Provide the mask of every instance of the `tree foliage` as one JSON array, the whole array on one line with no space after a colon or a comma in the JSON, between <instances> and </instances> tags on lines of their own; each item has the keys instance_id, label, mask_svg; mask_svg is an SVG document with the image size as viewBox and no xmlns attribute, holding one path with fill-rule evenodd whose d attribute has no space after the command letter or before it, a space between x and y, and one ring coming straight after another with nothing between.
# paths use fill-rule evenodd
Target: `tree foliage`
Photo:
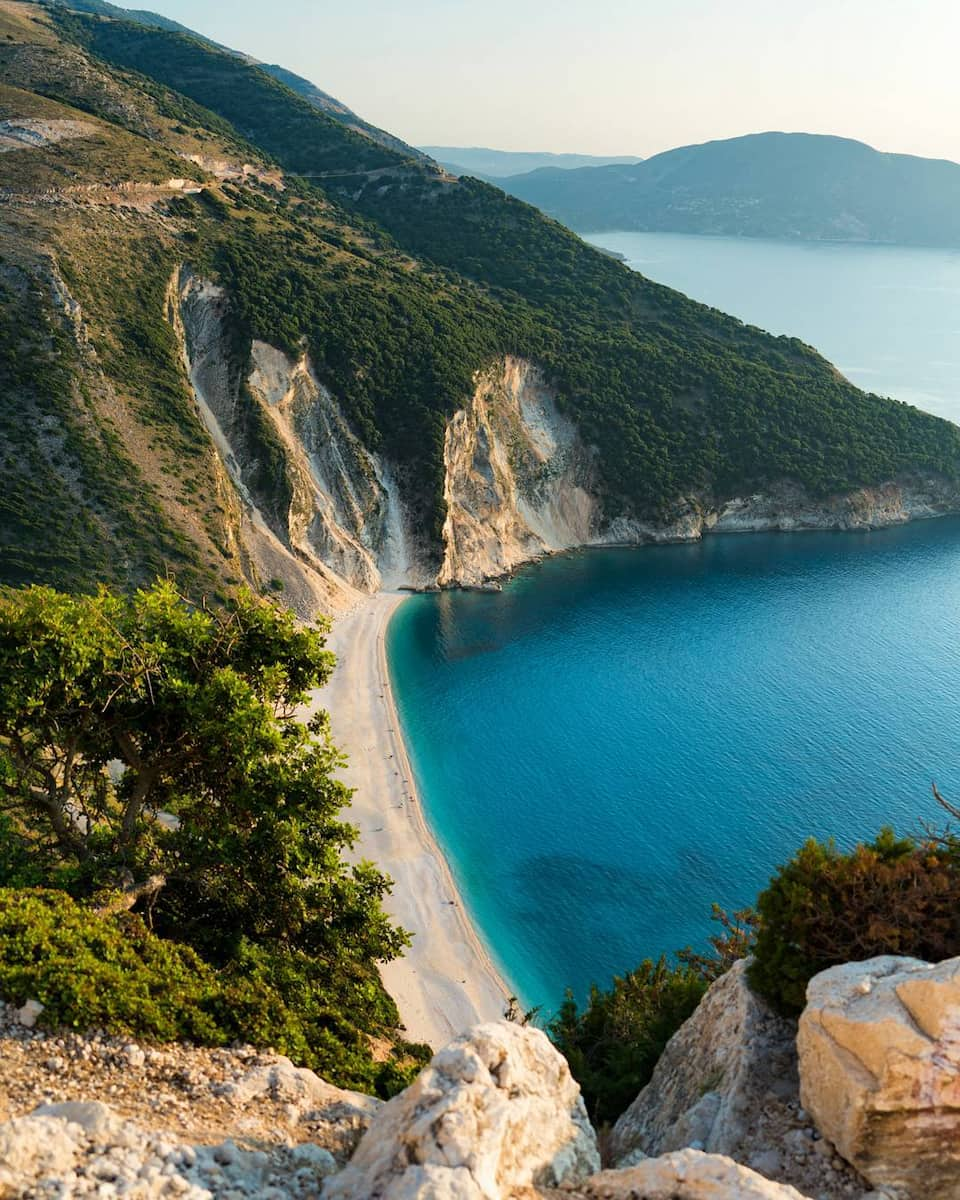
<instances>
[{"instance_id":1,"label":"tree foliage","mask_svg":"<svg viewBox=\"0 0 960 1200\"><path fill-rule=\"evenodd\" d=\"M615 978L607 991L592 985L586 1005L581 1009L570 991L548 1028L549 1035L567 1059L572 1073L579 1083L591 1118L598 1124L613 1121L627 1108L648 1081L668 1041L684 1021L691 1016L711 982L750 952L754 919L751 909L729 914L714 905L713 918L721 925L721 932L709 938L712 954L695 953L690 948L677 952L675 964L663 956L657 960L645 959L635 970Z\"/></svg>"},{"instance_id":2,"label":"tree foliage","mask_svg":"<svg viewBox=\"0 0 960 1200\"><path fill-rule=\"evenodd\" d=\"M339 818L350 792L333 775L342 759L330 740L327 715L320 712L306 725L296 717L309 691L327 679L333 662L320 633L298 627L290 614L244 593L216 613L186 604L169 581L132 595L69 596L39 587L0 594L0 886L54 885L109 916L137 906L157 934L188 944L229 979L260 978L297 1018L299 1033L287 1032L284 1040L302 1056L337 1068L335 1049L367 1045L360 1031L395 1032L397 1011L381 987L374 964L400 955L408 936L391 924L380 906L390 881L368 862L346 865L341 855L354 844L356 831ZM264 1037L277 1044L276 1024L257 1019ZM339 1073L363 1074L343 1061Z\"/></svg>"},{"instance_id":3,"label":"tree foliage","mask_svg":"<svg viewBox=\"0 0 960 1200\"><path fill-rule=\"evenodd\" d=\"M849 852L840 851L833 842L821 843L811 839L780 869L758 900L759 925L749 978L753 987L783 1013L794 1016L804 1009L807 982L818 972L835 965L887 954L911 956L934 962L960 954L960 847L954 838L898 838L886 828L873 842L858 845Z\"/></svg>"}]
</instances>

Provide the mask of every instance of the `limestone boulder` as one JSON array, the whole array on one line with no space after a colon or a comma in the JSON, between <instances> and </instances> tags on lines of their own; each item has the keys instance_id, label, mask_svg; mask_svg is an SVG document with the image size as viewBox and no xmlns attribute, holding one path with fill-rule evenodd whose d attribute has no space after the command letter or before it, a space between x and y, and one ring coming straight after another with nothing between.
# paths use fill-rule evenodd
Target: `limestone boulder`
<instances>
[{"instance_id":1,"label":"limestone boulder","mask_svg":"<svg viewBox=\"0 0 960 1200\"><path fill-rule=\"evenodd\" d=\"M649 1159L629 1169L605 1171L591 1178L580 1191L585 1200L807 1200L803 1195L790 1185L774 1182L726 1157L688 1149Z\"/></svg>"},{"instance_id":2,"label":"limestone boulder","mask_svg":"<svg viewBox=\"0 0 960 1200\"><path fill-rule=\"evenodd\" d=\"M326 1183L323 1200L504 1200L522 1189L576 1185L600 1169L597 1143L576 1084L564 1060L541 1031L503 1021L479 1025L438 1053L414 1083L378 1111L348 1167Z\"/></svg>"},{"instance_id":3,"label":"limestone boulder","mask_svg":"<svg viewBox=\"0 0 960 1200\"><path fill-rule=\"evenodd\" d=\"M934 965L910 958L881 957L828 969L808 984L807 1004L799 1023L798 1046L802 1101L824 1137L876 1187L924 1200L955 1200L960 1194L960 957Z\"/></svg>"},{"instance_id":4,"label":"limestone boulder","mask_svg":"<svg viewBox=\"0 0 960 1200\"><path fill-rule=\"evenodd\" d=\"M700 1005L669 1042L647 1086L615 1124L611 1142L611 1159L617 1166L639 1153L654 1156L689 1147L746 1161L777 1140L772 1129L767 1143L757 1144L775 1107L784 1108L796 1095L795 1024L776 1015L747 985L747 961L739 962L711 986Z\"/></svg>"}]
</instances>

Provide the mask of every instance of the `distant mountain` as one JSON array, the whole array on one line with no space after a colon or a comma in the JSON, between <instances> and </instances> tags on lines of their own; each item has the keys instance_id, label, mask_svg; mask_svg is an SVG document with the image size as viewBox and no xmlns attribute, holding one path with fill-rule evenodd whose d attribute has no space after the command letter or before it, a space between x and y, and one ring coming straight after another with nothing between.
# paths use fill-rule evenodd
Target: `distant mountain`
<instances>
[{"instance_id":1,"label":"distant mountain","mask_svg":"<svg viewBox=\"0 0 960 1200\"><path fill-rule=\"evenodd\" d=\"M418 148L453 173L459 175L471 175L481 178L496 179L546 168L562 170L597 167L613 164L629 164L641 161L638 156L598 156L570 153L559 154L544 152L510 152L481 147L423 146Z\"/></svg>"},{"instance_id":2,"label":"distant mountain","mask_svg":"<svg viewBox=\"0 0 960 1200\"><path fill-rule=\"evenodd\" d=\"M635 165L614 165L573 170L543 169L497 181L500 187L579 231L633 230L801 239L960 246L960 165L948 161L879 152L856 140L810 134L770 132L670 150Z\"/></svg>"}]
</instances>

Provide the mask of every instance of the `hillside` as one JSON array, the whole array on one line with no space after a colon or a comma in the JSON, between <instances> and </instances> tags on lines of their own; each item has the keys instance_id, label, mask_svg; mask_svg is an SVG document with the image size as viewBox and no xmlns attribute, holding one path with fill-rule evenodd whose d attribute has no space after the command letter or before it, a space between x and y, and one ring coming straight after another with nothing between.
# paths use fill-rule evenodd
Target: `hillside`
<instances>
[{"instance_id":1,"label":"hillside","mask_svg":"<svg viewBox=\"0 0 960 1200\"><path fill-rule=\"evenodd\" d=\"M2 156L3 431L9 449L0 466L1 578L87 588L102 580L127 586L169 566L189 589L221 593L242 580L282 588L299 611L336 607L352 589L375 590L382 582L474 582L562 544L699 536L729 500L789 484L826 521L871 523L871 499L850 515L848 492L901 478L919 479L927 510L953 506L960 430L912 408L860 392L802 342L767 335L631 272L526 205L477 180L456 181L434 165L348 127L255 63L180 32L7 0L0 4L0 111L14 147Z\"/></svg>"},{"instance_id":2,"label":"hillside","mask_svg":"<svg viewBox=\"0 0 960 1200\"><path fill-rule=\"evenodd\" d=\"M772 132L674 149L636 164L563 171L545 169L497 181L501 187L575 229L585 231L630 230L817 240L841 240L923 245L960 246L960 164L876 151L863 143L838 137Z\"/></svg>"},{"instance_id":3,"label":"hillside","mask_svg":"<svg viewBox=\"0 0 960 1200\"><path fill-rule=\"evenodd\" d=\"M626 164L640 161L639 156L605 156L571 153L504 151L483 147L423 146L420 150L455 174L494 180L546 168L561 170L595 167L613 164Z\"/></svg>"}]
</instances>

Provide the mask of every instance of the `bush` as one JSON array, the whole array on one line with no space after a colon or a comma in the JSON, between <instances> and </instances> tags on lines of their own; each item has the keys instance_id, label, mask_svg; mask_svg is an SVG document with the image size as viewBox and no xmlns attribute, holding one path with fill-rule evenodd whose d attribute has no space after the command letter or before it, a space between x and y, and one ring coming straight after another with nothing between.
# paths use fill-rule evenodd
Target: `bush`
<instances>
[{"instance_id":1,"label":"bush","mask_svg":"<svg viewBox=\"0 0 960 1200\"><path fill-rule=\"evenodd\" d=\"M897 839L891 829L884 829L874 843L857 845L851 852L840 852L832 842L824 844L811 840L780 870L758 900L759 926L749 978L751 985L781 1013L794 1016L803 1010L807 983L813 975L833 965L887 954L908 955L935 962L960 953L960 848L953 839L929 840Z\"/></svg>"},{"instance_id":2,"label":"bush","mask_svg":"<svg viewBox=\"0 0 960 1200\"><path fill-rule=\"evenodd\" d=\"M6 1001L20 1005L33 998L44 1004L43 1023L51 1027L67 1026L81 1031L98 1026L114 1032L161 1041L185 1038L212 1045L226 1044L237 1036L236 1025L224 1024L216 1010L228 1011L226 991L233 992L190 948L158 938L132 913L108 919L80 906L64 892L40 889L17 891L3 888L0 892L0 993Z\"/></svg>"},{"instance_id":3,"label":"bush","mask_svg":"<svg viewBox=\"0 0 960 1200\"><path fill-rule=\"evenodd\" d=\"M635 970L615 979L609 992L593 986L586 1006L581 1013L570 991L547 1031L568 1062L572 1073L579 1083L590 1117L596 1124L612 1121L626 1109L647 1082L670 1037L695 1010L709 983L691 966L671 966L663 956L656 962L647 959Z\"/></svg>"},{"instance_id":4,"label":"bush","mask_svg":"<svg viewBox=\"0 0 960 1200\"><path fill-rule=\"evenodd\" d=\"M268 958L253 946L225 971L214 968L187 946L154 935L137 914L99 915L62 891L0 889L0 996L18 1006L33 998L45 1005L40 1023L49 1028L68 1027L81 1032L93 1028L161 1043L184 1039L204 1045L226 1045L239 1040L284 1053L344 1085L389 1096L407 1085L429 1056L429 1048L398 1041L385 1062L373 1059L368 1037L342 1011L360 1008L356 990L366 988L368 1017L396 1024L396 1013L374 970L362 981L324 978L321 967L306 956L276 952Z\"/></svg>"}]
</instances>

